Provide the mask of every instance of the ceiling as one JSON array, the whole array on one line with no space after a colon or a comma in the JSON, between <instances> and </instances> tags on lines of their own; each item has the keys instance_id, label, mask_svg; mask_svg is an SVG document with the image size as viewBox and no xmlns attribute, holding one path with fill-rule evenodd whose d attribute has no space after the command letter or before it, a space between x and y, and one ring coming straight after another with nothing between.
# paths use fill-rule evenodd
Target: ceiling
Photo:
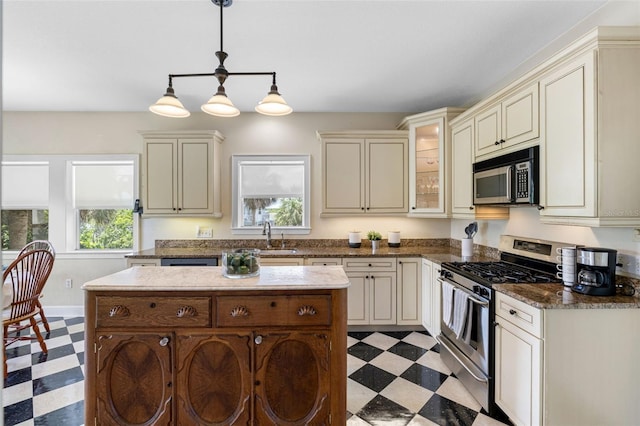
<instances>
[{"instance_id":1,"label":"ceiling","mask_svg":"<svg viewBox=\"0 0 640 426\"><path fill-rule=\"evenodd\" d=\"M230 72L276 71L279 91L296 112L418 112L446 106L465 106L482 98L507 80L523 62L608 2L575 0L565 1L470 1L236 0L224 10L224 50L230 55L224 64ZM219 8L207 0L3 0L3 52L3 110L14 111L144 111L165 92L169 74L213 72L218 62L213 53L220 48ZM252 111L256 103L266 95L271 82L269 76L231 76L225 85L227 94L241 111ZM173 79L174 90L187 109L194 112L214 94L218 83L211 77Z\"/></svg>"}]
</instances>

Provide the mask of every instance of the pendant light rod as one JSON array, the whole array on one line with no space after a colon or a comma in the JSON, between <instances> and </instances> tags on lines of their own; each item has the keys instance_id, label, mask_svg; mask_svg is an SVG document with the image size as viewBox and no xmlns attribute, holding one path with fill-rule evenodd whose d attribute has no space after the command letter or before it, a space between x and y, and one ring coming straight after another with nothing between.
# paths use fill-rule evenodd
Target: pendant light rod
<instances>
[{"instance_id":1,"label":"pendant light rod","mask_svg":"<svg viewBox=\"0 0 640 426\"><path fill-rule=\"evenodd\" d=\"M255 110L262 114L276 116L286 115L292 112L292 108L287 104L279 93L276 83L276 72L228 72L224 66L224 62L228 55L223 49L223 8L231 5L234 0L210 0L213 4L220 7L220 50L214 53L220 62L214 72L204 73L168 74L169 84L165 95L149 108L151 112L168 117L187 117L191 114L181 103L175 95L172 84L173 78L190 77L215 77L219 84L216 94L205 104L200 108L205 112L215 116L230 117L237 116L240 112L229 100L225 92L224 83L229 76L249 76L268 75L272 76L272 84L266 97L258 103Z\"/></svg>"}]
</instances>

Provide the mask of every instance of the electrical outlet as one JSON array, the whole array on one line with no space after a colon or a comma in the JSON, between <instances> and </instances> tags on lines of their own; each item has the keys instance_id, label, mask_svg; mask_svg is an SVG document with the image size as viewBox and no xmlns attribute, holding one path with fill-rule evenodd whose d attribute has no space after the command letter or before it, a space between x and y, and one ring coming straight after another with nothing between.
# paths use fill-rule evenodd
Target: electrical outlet
<instances>
[{"instance_id":1,"label":"electrical outlet","mask_svg":"<svg viewBox=\"0 0 640 426\"><path fill-rule=\"evenodd\" d=\"M67 278L65 281L65 287L68 288L72 288L72 280L71 278Z\"/></svg>"},{"instance_id":2,"label":"electrical outlet","mask_svg":"<svg viewBox=\"0 0 640 426\"><path fill-rule=\"evenodd\" d=\"M199 238L211 238L213 237L212 228L208 227L206 227L198 226L196 230L196 237Z\"/></svg>"}]
</instances>

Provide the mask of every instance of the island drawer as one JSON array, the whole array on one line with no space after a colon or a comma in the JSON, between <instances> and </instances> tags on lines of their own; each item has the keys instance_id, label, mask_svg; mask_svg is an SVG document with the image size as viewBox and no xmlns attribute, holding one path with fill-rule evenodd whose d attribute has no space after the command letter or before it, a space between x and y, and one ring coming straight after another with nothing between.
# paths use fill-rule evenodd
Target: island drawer
<instances>
[{"instance_id":1,"label":"island drawer","mask_svg":"<svg viewBox=\"0 0 640 426\"><path fill-rule=\"evenodd\" d=\"M279 296L221 296L216 298L216 323L217 327L268 326L285 326L292 325L327 326L331 324L331 295L287 296L281 295Z\"/></svg>"},{"instance_id":2,"label":"island drawer","mask_svg":"<svg viewBox=\"0 0 640 426\"><path fill-rule=\"evenodd\" d=\"M145 328L152 327L209 327L211 323L211 297L207 296L189 297L170 297L161 296L157 297L147 296L140 297L104 296L96 296L96 327L141 327Z\"/></svg>"}]
</instances>

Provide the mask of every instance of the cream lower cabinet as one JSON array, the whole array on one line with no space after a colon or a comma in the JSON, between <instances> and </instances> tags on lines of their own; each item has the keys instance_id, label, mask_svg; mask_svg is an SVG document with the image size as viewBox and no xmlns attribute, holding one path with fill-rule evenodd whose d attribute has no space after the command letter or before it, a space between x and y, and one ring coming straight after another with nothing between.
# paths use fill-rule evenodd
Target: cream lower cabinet
<instances>
[{"instance_id":1,"label":"cream lower cabinet","mask_svg":"<svg viewBox=\"0 0 640 426\"><path fill-rule=\"evenodd\" d=\"M422 287L422 326L433 336L437 336L440 332L441 305L440 298L441 291L438 279L440 275L440 265L423 258L421 263Z\"/></svg>"},{"instance_id":2,"label":"cream lower cabinet","mask_svg":"<svg viewBox=\"0 0 640 426\"><path fill-rule=\"evenodd\" d=\"M222 217L222 212L220 197L220 161L219 146L224 139L218 131L193 133L185 132L175 133L143 132L143 153L141 186L142 186L144 216L163 215L181 215Z\"/></svg>"},{"instance_id":3,"label":"cream lower cabinet","mask_svg":"<svg viewBox=\"0 0 640 426\"><path fill-rule=\"evenodd\" d=\"M596 48L599 40L596 34L583 54L562 62L546 73L540 81L541 99L540 172L540 186L541 222L593 226L618 226L631 227L640 225L640 198L634 184L640 181L640 168L637 163L640 156L640 118L640 40L607 43Z\"/></svg>"},{"instance_id":4,"label":"cream lower cabinet","mask_svg":"<svg viewBox=\"0 0 640 426\"><path fill-rule=\"evenodd\" d=\"M397 325L420 325L422 320L422 282L421 278L422 272L422 265L421 258L397 258Z\"/></svg>"},{"instance_id":5,"label":"cream lower cabinet","mask_svg":"<svg viewBox=\"0 0 640 426\"><path fill-rule=\"evenodd\" d=\"M397 295L396 258L359 258L353 259L343 258L343 265L350 282L350 286L348 290L348 325L359 325L396 324L396 305Z\"/></svg>"},{"instance_id":6,"label":"cream lower cabinet","mask_svg":"<svg viewBox=\"0 0 640 426\"><path fill-rule=\"evenodd\" d=\"M322 146L322 213L327 215L344 214L406 213L408 209L408 140L406 131L385 131L365 133L358 132L318 133Z\"/></svg>"},{"instance_id":7,"label":"cream lower cabinet","mask_svg":"<svg viewBox=\"0 0 640 426\"><path fill-rule=\"evenodd\" d=\"M637 382L640 375L640 341L635 337L640 326L640 310L636 308L624 309L573 308L563 309L538 309L497 291L496 295L495 364L495 401L515 425L633 425L640 417L640 387ZM560 291L560 297L572 300L572 293Z\"/></svg>"}]
</instances>

